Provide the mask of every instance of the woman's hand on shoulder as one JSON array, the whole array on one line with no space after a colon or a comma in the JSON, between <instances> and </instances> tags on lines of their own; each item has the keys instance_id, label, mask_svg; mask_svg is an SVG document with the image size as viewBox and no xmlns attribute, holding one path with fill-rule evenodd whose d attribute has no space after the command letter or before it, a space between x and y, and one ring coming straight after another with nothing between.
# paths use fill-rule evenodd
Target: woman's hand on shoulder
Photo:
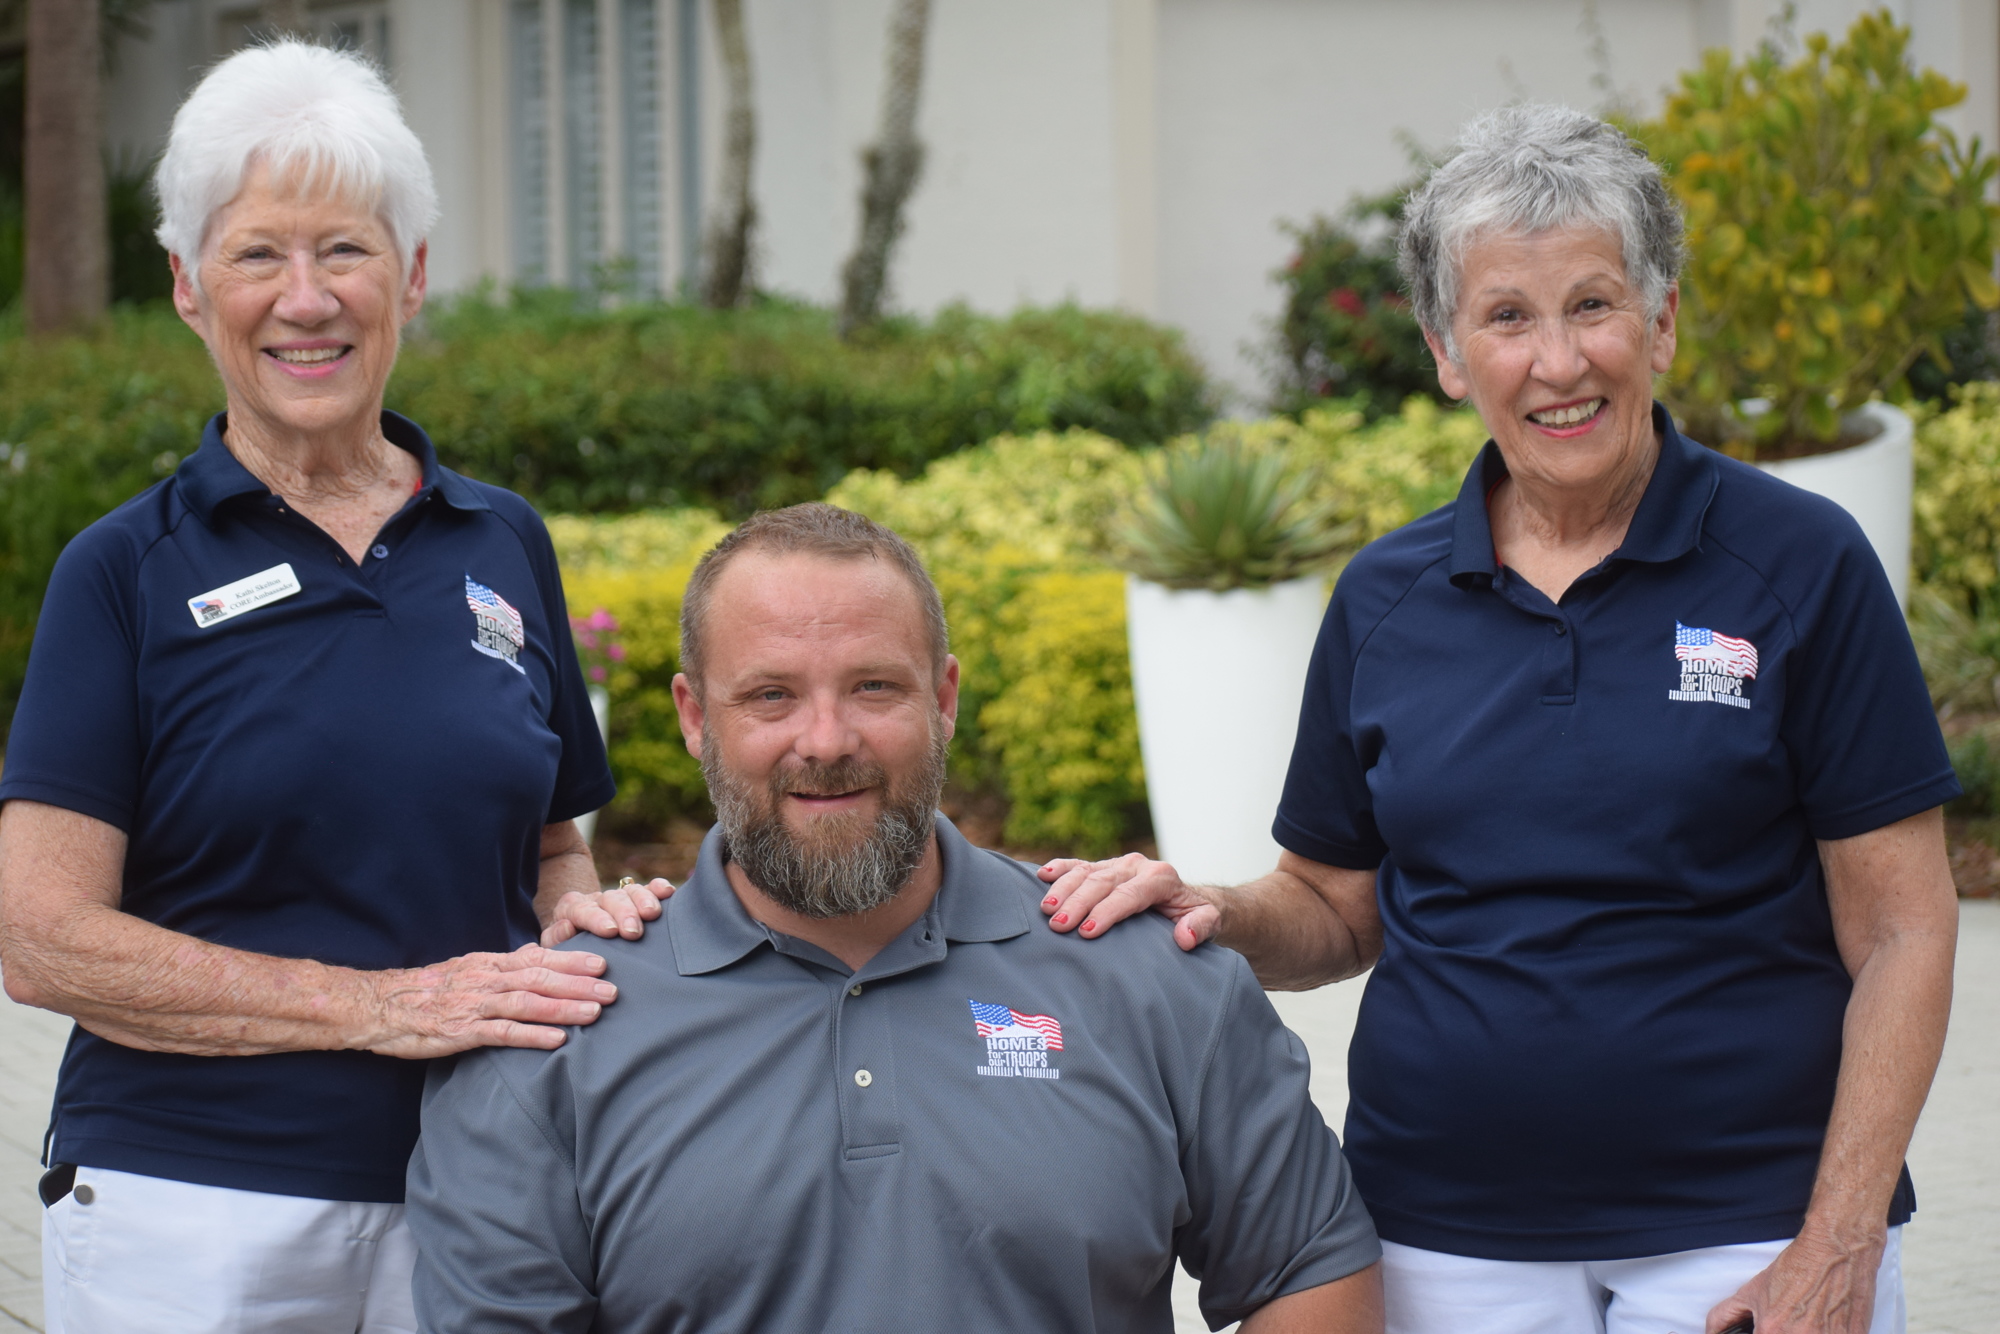
<instances>
[{"instance_id":1,"label":"woman's hand on shoulder","mask_svg":"<svg viewBox=\"0 0 2000 1334\"><path fill-rule=\"evenodd\" d=\"M628 876L614 888L587 893L573 891L563 895L557 902L539 943L552 947L584 933L606 938L617 937L635 941L644 934L644 923L659 918L664 900L674 894L675 886L666 879L655 877L642 886Z\"/></svg>"},{"instance_id":2,"label":"woman's hand on shoulder","mask_svg":"<svg viewBox=\"0 0 2000 1334\"><path fill-rule=\"evenodd\" d=\"M1077 931L1083 938L1097 938L1118 922L1150 908L1173 920L1175 942L1186 951L1214 937L1220 925L1220 911L1206 889L1186 885L1172 865L1134 853L1118 858L1093 862L1074 859L1056 859L1042 866L1037 874L1051 885L1040 906L1057 932Z\"/></svg>"},{"instance_id":3,"label":"woman's hand on shoulder","mask_svg":"<svg viewBox=\"0 0 2000 1334\"><path fill-rule=\"evenodd\" d=\"M553 1049L566 1041L565 1027L592 1024L618 995L616 986L603 979L606 962L599 954L554 950L531 944L505 954L475 952L421 968L351 974L364 979L365 1010L359 1018L359 1033L342 1044L408 1060L433 1058L488 1045Z\"/></svg>"}]
</instances>

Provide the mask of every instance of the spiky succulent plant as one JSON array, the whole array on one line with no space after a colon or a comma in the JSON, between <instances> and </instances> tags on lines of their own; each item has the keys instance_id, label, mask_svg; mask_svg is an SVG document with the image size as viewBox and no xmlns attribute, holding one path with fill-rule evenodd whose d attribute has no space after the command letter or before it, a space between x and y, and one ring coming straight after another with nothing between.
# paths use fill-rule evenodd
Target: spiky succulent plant
<instances>
[{"instance_id":1,"label":"spiky succulent plant","mask_svg":"<svg viewBox=\"0 0 2000 1334\"><path fill-rule=\"evenodd\" d=\"M1299 577L1325 566L1342 546L1345 533L1334 525L1328 508L1309 499L1311 478L1292 468L1280 452L1244 440L1212 436L1166 448L1151 463L1147 482L1116 535L1121 565L1139 578L1174 588L1220 591L1264 587Z\"/></svg>"}]
</instances>

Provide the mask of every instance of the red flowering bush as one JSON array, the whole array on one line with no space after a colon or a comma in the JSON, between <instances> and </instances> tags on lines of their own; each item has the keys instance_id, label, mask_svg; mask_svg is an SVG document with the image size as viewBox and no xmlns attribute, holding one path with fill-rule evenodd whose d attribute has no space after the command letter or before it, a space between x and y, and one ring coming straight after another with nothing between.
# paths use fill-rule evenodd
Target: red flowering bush
<instances>
[{"instance_id":1,"label":"red flowering bush","mask_svg":"<svg viewBox=\"0 0 2000 1334\"><path fill-rule=\"evenodd\" d=\"M1432 363L1401 288L1396 266L1394 229L1406 190L1358 202L1338 218L1316 217L1304 225L1281 224L1297 244L1292 258L1273 276L1285 293L1285 308L1275 327L1273 409L1295 415L1323 398L1353 399L1371 419L1396 412L1407 397L1420 394L1443 402Z\"/></svg>"}]
</instances>

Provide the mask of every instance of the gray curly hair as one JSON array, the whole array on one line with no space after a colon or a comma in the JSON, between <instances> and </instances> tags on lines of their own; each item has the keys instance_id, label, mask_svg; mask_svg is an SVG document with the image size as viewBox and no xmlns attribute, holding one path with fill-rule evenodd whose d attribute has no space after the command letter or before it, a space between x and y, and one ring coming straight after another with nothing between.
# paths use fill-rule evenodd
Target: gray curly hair
<instances>
[{"instance_id":1,"label":"gray curly hair","mask_svg":"<svg viewBox=\"0 0 2000 1334\"><path fill-rule=\"evenodd\" d=\"M1452 331L1466 249L1479 237L1498 233L1533 234L1581 225L1600 227L1620 237L1626 275L1644 293L1649 317L1657 318L1685 263L1683 217L1658 168L1641 146L1613 125L1585 113L1557 105L1519 105L1486 112L1466 125L1451 155L1408 200L1400 233L1399 260L1418 323L1441 342L1454 365L1461 357Z\"/></svg>"}]
</instances>

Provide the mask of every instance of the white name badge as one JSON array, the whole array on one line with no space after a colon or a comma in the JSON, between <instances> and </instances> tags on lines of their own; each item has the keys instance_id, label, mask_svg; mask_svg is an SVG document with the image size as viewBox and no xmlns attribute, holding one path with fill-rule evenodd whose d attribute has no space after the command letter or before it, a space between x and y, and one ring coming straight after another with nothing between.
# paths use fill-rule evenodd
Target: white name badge
<instances>
[{"instance_id":1,"label":"white name badge","mask_svg":"<svg viewBox=\"0 0 2000 1334\"><path fill-rule=\"evenodd\" d=\"M302 587L289 563L284 563L189 599L188 606L198 626L208 628L246 612L299 593Z\"/></svg>"}]
</instances>

